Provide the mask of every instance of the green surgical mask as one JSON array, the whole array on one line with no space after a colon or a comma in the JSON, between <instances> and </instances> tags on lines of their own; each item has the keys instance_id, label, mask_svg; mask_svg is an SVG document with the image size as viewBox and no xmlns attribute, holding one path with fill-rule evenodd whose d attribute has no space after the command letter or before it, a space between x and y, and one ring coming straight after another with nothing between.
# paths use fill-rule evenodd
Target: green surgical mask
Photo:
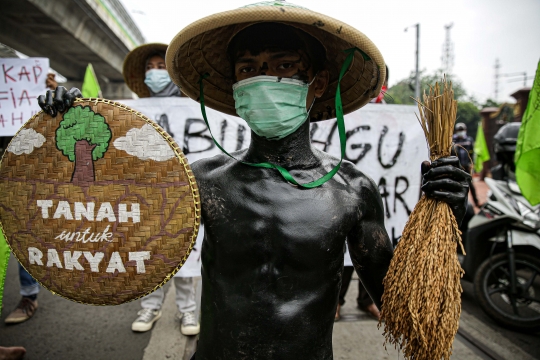
<instances>
[{"instance_id":1,"label":"green surgical mask","mask_svg":"<svg viewBox=\"0 0 540 360\"><path fill-rule=\"evenodd\" d=\"M307 120L309 111L306 107L306 100L309 87L313 81L309 83L300 80L262 75L240 81L233 85L233 94L237 113L257 135L272 140L279 140L293 133Z\"/></svg>"}]
</instances>

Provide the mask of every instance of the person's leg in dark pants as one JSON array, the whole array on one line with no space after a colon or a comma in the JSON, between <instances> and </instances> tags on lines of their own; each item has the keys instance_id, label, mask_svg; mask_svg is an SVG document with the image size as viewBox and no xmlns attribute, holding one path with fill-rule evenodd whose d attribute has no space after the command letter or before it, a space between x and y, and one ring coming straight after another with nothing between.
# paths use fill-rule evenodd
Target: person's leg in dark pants
<instances>
[{"instance_id":1,"label":"person's leg in dark pants","mask_svg":"<svg viewBox=\"0 0 540 360\"><path fill-rule=\"evenodd\" d=\"M18 305L17 308L12 311L5 320L5 323L10 324L15 324L23 322L31 318L34 314L38 306L37 297L40 287L36 280L19 264L19 275L21 300Z\"/></svg>"},{"instance_id":2,"label":"person's leg in dark pants","mask_svg":"<svg viewBox=\"0 0 540 360\"><path fill-rule=\"evenodd\" d=\"M474 204L478 207L479 207L479 201L478 201L475 187L471 177L471 181L469 185L470 186L470 190L473 200ZM467 172L471 174L472 170L472 166L469 166L466 170Z\"/></svg>"},{"instance_id":3,"label":"person's leg in dark pants","mask_svg":"<svg viewBox=\"0 0 540 360\"><path fill-rule=\"evenodd\" d=\"M340 319L340 310L341 306L343 306L345 302L345 297L354 271L354 267L350 266L344 266L342 277L342 281L340 290L339 295L339 299L338 306L336 310L335 321L336 319L336 321Z\"/></svg>"},{"instance_id":4,"label":"person's leg in dark pants","mask_svg":"<svg viewBox=\"0 0 540 360\"><path fill-rule=\"evenodd\" d=\"M345 298L352 276L354 271L354 267L352 266L344 266L344 268L342 278L341 288L339 294L339 305L341 305L342 306L345 302Z\"/></svg>"},{"instance_id":5,"label":"person's leg in dark pants","mask_svg":"<svg viewBox=\"0 0 540 360\"><path fill-rule=\"evenodd\" d=\"M357 301L358 307L362 309L366 309L369 305L373 304L373 301L366 290L365 289L361 281L359 281L358 284L358 294Z\"/></svg>"},{"instance_id":6,"label":"person's leg in dark pants","mask_svg":"<svg viewBox=\"0 0 540 360\"><path fill-rule=\"evenodd\" d=\"M358 293L357 302L359 309L369 313L372 316L378 320L379 320L380 316L379 310L364 287L360 280L358 283Z\"/></svg>"}]
</instances>

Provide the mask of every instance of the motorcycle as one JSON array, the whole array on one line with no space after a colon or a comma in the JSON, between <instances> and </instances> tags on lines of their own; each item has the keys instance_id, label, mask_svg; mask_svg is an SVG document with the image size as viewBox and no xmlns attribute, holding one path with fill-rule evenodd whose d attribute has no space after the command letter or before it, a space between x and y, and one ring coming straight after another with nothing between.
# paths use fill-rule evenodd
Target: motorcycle
<instances>
[{"instance_id":1,"label":"motorcycle","mask_svg":"<svg viewBox=\"0 0 540 360\"><path fill-rule=\"evenodd\" d=\"M466 280L473 281L475 296L484 312L501 325L518 330L535 331L540 330L540 205L533 206L523 197L517 184L512 181L502 181L486 178L485 181L490 189L488 201L481 208L479 213L473 216L469 223L464 240L466 256L461 257Z\"/></svg>"}]
</instances>

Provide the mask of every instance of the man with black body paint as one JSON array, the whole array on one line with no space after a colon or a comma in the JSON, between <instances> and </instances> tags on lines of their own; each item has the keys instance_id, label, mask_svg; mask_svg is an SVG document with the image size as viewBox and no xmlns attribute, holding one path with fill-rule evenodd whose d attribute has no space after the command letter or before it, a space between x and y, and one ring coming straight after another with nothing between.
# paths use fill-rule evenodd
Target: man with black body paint
<instances>
[{"instance_id":1,"label":"man with black body paint","mask_svg":"<svg viewBox=\"0 0 540 360\"><path fill-rule=\"evenodd\" d=\"M384 212L377 185L349 162L344 161L334 177L319 187L307 189L287 183L276 170L248 166L225 155L195 161L192 167L200 191L205 234L202 252L203 268L203 285L201 331L196 356L196 360L237 359L293 359L332 360L332 331L343 267L343 248L346 237L355 268L362 282L377 305L381 307L382 283L392 257L393 249L384 226ZM266 23L261 30L258 24L250 26L236 35L235 39L251 39L248 44L233 41L229 48L235 81L264 75L282 78L299 78L310 84L305 104L307 108L327 90L329 76L320 53L313 45L295 37L297 33L284 24ZM305 121L296 131L279 140L270 140L252 131L249 148L233 153L236 159L254 163L269 162L285 167L300 184L318 179L333 169L339 160L313 147L310 142L309 121ZM425 194L449 203L459 222L465 210L468 175L457 168L457 158L446 158L435 162L422 164ZM56 103L64 103L61 89L55 95L49 94L41 104L46 111L52 111ZM294 50L286 45L300 41L304 45Z\"/></svg>"}]
</instances>

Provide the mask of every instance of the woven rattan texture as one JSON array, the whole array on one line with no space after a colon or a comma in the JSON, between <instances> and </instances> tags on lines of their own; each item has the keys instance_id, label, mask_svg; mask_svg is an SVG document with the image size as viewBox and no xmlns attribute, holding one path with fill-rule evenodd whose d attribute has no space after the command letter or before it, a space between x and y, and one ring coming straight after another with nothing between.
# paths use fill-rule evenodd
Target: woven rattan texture
<instances>
[{"instance_id":1,"label":"woven rattan texture","mask_svg":"<svg viewBox=\"0 0 540 360\"><path fill-rule=\"evenodd\" d=\"M325 95L315 103L311 113L312 121L324 120L335 117L335 94L339 72L346 56L342 51L354 47L361 49L371 60L365 61L361 53L356 53L353 63L342 80L342 99L344 112L349 113L363 106L372 98L379 94L385 74L384 60L378 49L363 33L352 27L328 16L304 9L281 6L255 6L215 14L192 23L182 30L172 41L167 52L167 66L172 79L191 98L198 100L199 96L198 82L201 75L207 73L211 75L203 81L205 85L204 93L206 104L214 109L236 116L232 91L231 67L226 55L227 46L232 37L242 29L256 22L265 21L282 22L302 29L318 39L327 50L328 69L330 73L330 84Z\"/></svg>"},{"instance_id":2,"label":"woven rattan texture","mask_svg":"<svg viewBox=\"0 0 540 360\"><path fill-rule=\"evenodd\" d=\"M75 166L57 147L56 131L62 118L61 114L54 118L40 112L24 125L23 129L32 129L45 137L45 142L30 153L17 155L9 150L5 152L0 165L0 218L2 227L13 253L30 274L46 288L73 301L98 305L116 305L144 296L163 285L184 263L194 245L200 221L200 202L196 183L186 159L172 138L151 120L123 105L100 99L76 101L76 106L87 106L104 117L112 134L108 148L101 159L94 160L94 181L77 186L70 182ZM148 124L169 147L174 155L166 161L144 160L114 147L114 140L125 137L130 129L139 129ZM71 240L57 238L63 232L82 233L87 230L87 239L90 234L111 233L111 241L90 242L78 241L79 233ZM91 203L95 204L94 222L81 215L77 221L74 208L76 201L86 207ZM121 218L120 207L123 203L128 211L137 203L141 209L138 223L131 218ZM130 253L150 251L150 260L144 260L145 272L140 272L134 259L130 260ZM114 216L97 221L98 208L108 202L114 210ZM104 257L97 267L99 271L93 271L84 252L88 252L94 256L103 252ZM43 254L42 265L30 263L29 248L38 248ZM73 220L69 220L65 214L54 219L61 201L69 204ZM115 251L119 254L125 271L106 272L114 260ZM74 258L81 251L78 262L83 269L68 269L65 251ZM52 204L46 217L37 200L51 200ZM57 250L60 266L51 259L50 249Z\"/></svg>"},{"instance_id":3,"label":"woven rattan texture","mask_svg":"<svg viewBox=\"0 0 540 360\"><path fill-rule=\"evenodd\" d=\"M137 94L139 98L143 98L150 97L150 92L147 86L144 82L146 69L146 62L148 57L158 52L166 53L168 45L159 43L151 43L142 45L132 50L126 57L123 64L123 68L122 72L126 83L130 90Z\"/></svg>"}]
</instances>

